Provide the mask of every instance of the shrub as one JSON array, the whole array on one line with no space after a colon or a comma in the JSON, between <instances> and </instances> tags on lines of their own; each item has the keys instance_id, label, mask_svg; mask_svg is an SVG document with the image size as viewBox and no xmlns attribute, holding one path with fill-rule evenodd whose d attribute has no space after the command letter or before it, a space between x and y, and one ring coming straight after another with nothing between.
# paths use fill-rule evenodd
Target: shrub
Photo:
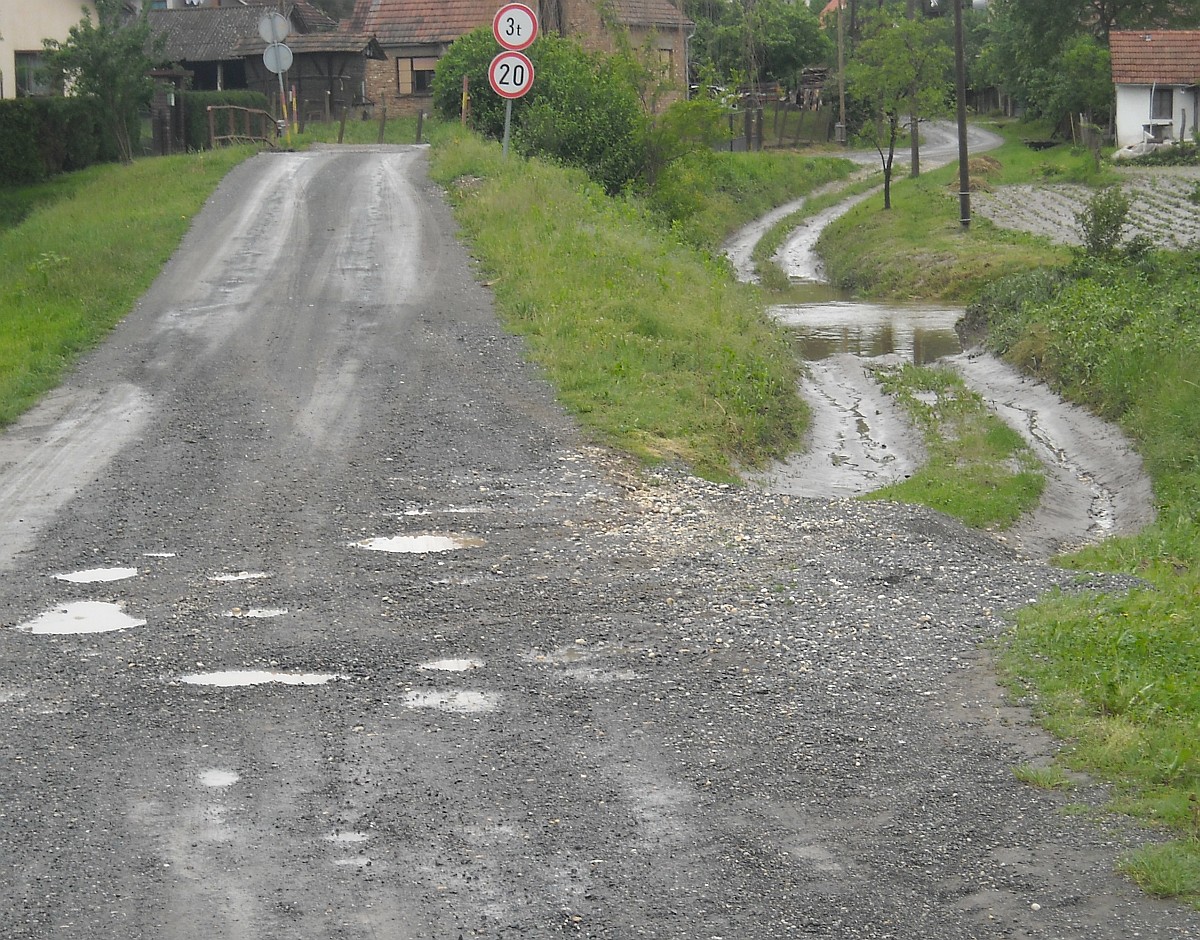
<instances>
[{"instance_id":1,"label":"shrub","mask_svg":"<svg viewBox=\"0 0 1200 940\"><path fill-rule=\"evenodd\" d=\"M610 57L587 52L575 42L546 33L526 51L534 66L535 80L530 91L513 105L512 139L514 147L527 155L537 155L582 168L610 194L619 191L640 174L645 163L648 121L626 67ZM455 41L437 66L433 86L434 107L442 117L453 121L459 117L463 76L468 78L470 94L469 125L488 137L501 140L504 130L505 101L490 90L487 69L499 50L489 28L481 28Z\"/></svg>"},{"instance_id":2,"label":"shrub","mask_svg":"<svg viewBox=\"0 0 1200 940\"><path fill-rule=\"evenodd\" d=\"M0 185L23 185L42 181L61 172L81 169L98 161L115 159L115 149L111 140L102 130L97 111L87 99L78 98L45 97L0 101Z\"/></svg>"},{"instance_id":3,"label":"shrub","mask_svg":"<svg viewBox=\"0 0 1200 940\"><path fill-rule=\"evenodd\" d=\"M1109 187L1095 194L1089 201L1087 207L1076 215L1076 220L1080 227L1084 253L1090 258L1110 258L1117 252L1127 223L1130 206L1130 200L1119 187Z\"/></svg>"}]
</instances>

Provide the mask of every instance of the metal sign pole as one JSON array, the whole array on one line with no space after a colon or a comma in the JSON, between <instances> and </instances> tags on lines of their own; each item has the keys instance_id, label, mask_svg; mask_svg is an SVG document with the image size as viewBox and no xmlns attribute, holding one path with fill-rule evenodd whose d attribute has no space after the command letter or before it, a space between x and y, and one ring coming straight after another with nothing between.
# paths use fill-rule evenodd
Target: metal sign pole
<instances>
[{"instance_id":1,"label":"metal sign pole","mask_svg":"<svg viewBox=\"0 0 1200 940\"><path fill-rule=\"evenodd\" d=\"M504 158L508 157L511 129L512 107L512 98L506 99L505 117L505 121L502 153Z\"/></svg>"}]
</instances>

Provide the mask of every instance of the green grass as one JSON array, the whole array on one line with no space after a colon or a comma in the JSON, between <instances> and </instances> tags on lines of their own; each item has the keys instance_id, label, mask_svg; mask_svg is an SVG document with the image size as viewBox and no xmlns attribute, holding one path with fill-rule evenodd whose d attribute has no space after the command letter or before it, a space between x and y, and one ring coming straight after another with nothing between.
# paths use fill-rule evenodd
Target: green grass
<instances>
[{"instance_id":1,"label":"green grass","mask_svg":"<svg viewBox=\"0 0 1200 940\"><path fill-rule=\"evenodd\" d=\"M928 459L910 478L869 493L861 498L921 503L954 516L975 528L1005 529L1038 503L1045 481L1039 462L1020 436L988 409L980 396L968 389L959 375L950 369L908 364L875 371L883 388L901 404L924 435Z\"/></svg>"},{"instance_id":2,"label":"green grass","mask_svg":"<svg viewBox=\"0 0 1200 940\"><path fill-rule=\"evenodd\" d=\"M43 394L56 385L77 356L96 344L128 311L153 280L182 237L191 218L228 170L253 151L240 149L199 156L184 156L140 161L130 166L101 165L28 190L3 190L0 202L13 208L0 232L0 427L11 423Z\"/></svg>"},{"instance_id":3,"label":"green grass","mask_svg":"<svg viewBox=\"0 0 1200 940\"><path fill-rule=\"evenodd\" d=\"M1014 768L1014 776L1022 782L1034 787L1047 790L1071 789L1075 786L1060 765L1039 766L1028 764L1024 764Z\"/></svg>"},{"instance_id":4,"label":"green grass","mask_svg":"<svg viewBox=\"0 0 1200 940\"><path fill-rule=\"evenodd\" d=\"M455 134L435 147L434 175L450 192L459 220L492 287L505 324L528 339L530 352L558 389L560 400L600 439L651 461L681 461L703 475L731 480L735 469L785 452L798 440L806 415L796 392L797 365L783 332L767 320L757 291L730 280L726 266L658 227L635 201L609 199L579 173L534 160L502 159L497 145Z\"/></svg>"}]
</instances>

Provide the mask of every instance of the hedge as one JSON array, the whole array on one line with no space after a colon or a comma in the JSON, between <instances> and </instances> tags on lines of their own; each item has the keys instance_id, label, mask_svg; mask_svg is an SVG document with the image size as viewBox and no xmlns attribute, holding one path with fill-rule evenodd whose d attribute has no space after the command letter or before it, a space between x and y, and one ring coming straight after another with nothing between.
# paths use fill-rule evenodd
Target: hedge
<instances>
[{"instance_id":1,"label":"hedge","mask_svg":"<svg viewBox=\"0 0 1200 940\"><path fill-rule=\"evenodd\" d=\"M39 182L63 172L81 169L93 163L117 159L115 146L105 133L94 104L85 98L37 97L0 100L0 186L24 185Z\"/></svg>"}]
</instances>

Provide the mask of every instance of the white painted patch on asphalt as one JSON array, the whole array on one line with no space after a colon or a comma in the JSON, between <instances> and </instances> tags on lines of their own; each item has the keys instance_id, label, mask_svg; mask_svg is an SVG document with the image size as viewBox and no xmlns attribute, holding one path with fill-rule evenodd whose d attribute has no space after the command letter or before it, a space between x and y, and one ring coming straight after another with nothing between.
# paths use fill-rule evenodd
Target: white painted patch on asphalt
<instances>
[{"instance_id":1,"label":"white painted patch on asphalt","mask_svg":"<svg viewBox=\"0 0 1200 940\"><path fill-rule=\"evenodd\" d=\"M227 770L217 769L209 769L202 772L199 777L200 782L203 786L213 788L224 788L232 785L240 780L240 776L235 772Z\"/></svg>"},{"instance_id":2,"label":"white painted patch on asphalt","mask_svg":"<svg viewBox=\"0 0 1200 940\"><path fill-rule=\"evenodd\" d=\"M146 621L129 617L118 603L84 601L65 604L43 613L33 620L17 626L17 629L36 635L72 635L111 632L144 626Z\"/></svg>"},{"instance_id":3,"label":"white painted patch on asphalt","mask_svg":"<svg viewBox=\"0 0 1200 940\"><path fill-rule=\"evenodd\" d=\"M258 571L241 571L237 572L225 572L209 576L208 580L214 582L233 582L264 579L270 577L269 573Z\"/></svg>"},{"instance_id":4,"label":"white painted patch on asphalt","mask_svg":"<svg viewBox=\"0 0 1200 940\"><path fill-rule=\"evenodd\" d=\"M406 536L378 537L366 539L352 543L352 547L381 552L420 554L445 552L482 546L487 543L483 539L456 535L410 535Z\"/></svg>"},{"instance_id":5,"label":"white painted patch on asphalt","mask_svg":"<svg viewBox=\"0 0 1200 940\"><path fill-rule=\"evenodd\" d=\"M500 697L497 693L457 690L453 691L410 691L405 694L404 704L411 708L436 710L462 714L482 713L496 710L500 703Z\"/></svg>"},{"instance_id":6,"label":"white painted patch on asphalt","mask_svg":"<svg viewBox=\"0 0 1200 940\"><path fill-rule=\"evenodd\" d=\"M97 583L110 582L132 578L137 576L139 570L135 567L110 567L89 569L68 573L61 573L53 576L58 580L74 583Z\"/></svg>"},{"instance_id":7,"label":"white painted patch on asphalt","mask_svg":"<svg viewBox=\"0 0 1200 940\"><path fill-rule=\"evenodd\" d=\"M346 677L337 674L327 673L290 673L268 670L229 670L216 672L182 675L179 680L187 684L222 687L242 687L266 684L302 685L316 686L325 684L333 680Z\"/></svg>"},{"instance_id":8,"label":"white painted patch on asphalt","mask_svg":"<svg viewBox=\"0 0 1200 940\"><path fill-rule=\"evenodd\" d=\"M473 658L451 658L432 661L420 664L419 668L425 670L455 672L464 672L483 667L484 661Z\"/></svg>"}]
</instances>

